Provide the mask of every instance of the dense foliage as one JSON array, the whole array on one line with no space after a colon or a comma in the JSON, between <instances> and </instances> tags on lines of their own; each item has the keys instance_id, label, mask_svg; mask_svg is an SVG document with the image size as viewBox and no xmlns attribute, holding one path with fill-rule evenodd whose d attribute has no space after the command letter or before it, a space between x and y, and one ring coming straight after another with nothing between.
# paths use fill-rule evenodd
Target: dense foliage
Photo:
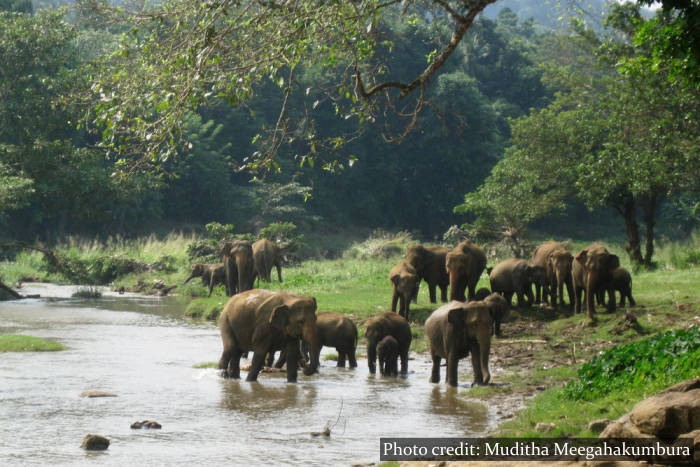
<instances>
[{"instance_id":1,"label":"dense foliage","mask_svg":"<svg viewBox=\"0 0 700 467\"><path fill-rule=\"evenodd\" d=\"M645 340L612 348L582 366L578 372L577 377L566 386L564 393L567 397L573 399L592 400L602 396L613 390L618 391L626 387L639 386L663 385L668 374L677 380L696 376L700 363L700 328L694 326L686 330L670 331Z\"/></svg>"}]
</instances>

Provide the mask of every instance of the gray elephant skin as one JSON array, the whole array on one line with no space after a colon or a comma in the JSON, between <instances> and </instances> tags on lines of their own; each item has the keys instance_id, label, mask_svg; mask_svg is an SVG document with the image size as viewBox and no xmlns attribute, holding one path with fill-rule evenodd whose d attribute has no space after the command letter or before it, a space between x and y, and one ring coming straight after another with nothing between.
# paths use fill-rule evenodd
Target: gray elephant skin
<instances>
[{"instance_id":1,"label":"gray elephant skin","mask_svg":"<svg viewBox=\"0 0 700 467\"><path fill-rule=\"evenodd\" d=\"M399 347L399 355L401 359L401 374L407 374L408 370L408 354L412 338L411 330L408 321L396 313L390 312L386 312L366 320L365 327L365 338L367 342L368 364L370 373L374 374L376 372L377 346L379 342L387 336L391 336L397 340Z\"/></svg>"},{"instance_id":2,"label":"gray elephant skin","mask_svg":"<svg viewBox=\"0 0 700 467\"><path fill-rule=\"evenodd\" d=\"M393 336L387 335L377 345L377 351L379 363L380 374L384 376L398 376L398 362L399 346L397 341Z\"/></svg>"},{"instance_id":3,"label":"gray elephant skin","mask_svg":"<svg viewBox=\"0 0 700 467\"><path fill-rule=\"evenodd\" d=\"M219 324L223 346L223 351L218 365L226 377L240 378L240 358L246 352L253 351L253 360L246 381L255 381L264 364L266 354L284 349L287 363L287 381L296 383L301 340L306 341L310 346L311 362L304 370L304 375L312 375L318 368L318 342L316 324L316 301L314 297L301 296L285 292L254 289L240 293L229 299L220 317Z\"/></svg>"},{"instance_id":4,"label":"gray elephant skin","mask_svg":"<svg viewBox=\"0 0 700 467\"><path fill-rule=\"evenodd\" d=\"M422 279L428 284L431 303L436 303L436 287L439 287L441 292L441 301L447 302L447 289L449 282L449 278L445 269L445 262L448 249L444 247L438 246L411 245L408 249L405 256L406 262L412 266L415 270L417 275L417 285L414 294L414 302L417 298L418 288Z\"/></svg>"},{"instance_id":5,"label":"gray elephant skin","mask_svg":"<svg viewBox=\"0 0 700 467\"><path fill-rule=\"evenodd\" d=\"M565 286L568 294L570 307L573 307L574 297L572 275L572 270L573 256L564 243L550 241L538 246L533 253L532 257L531 264L544 267L546 274L545 280L535 283L536 291L535 303L546 302L555 306L558 298L560 305L564 306L564 302L563 291Z\"/></svg>"},{"instance_id":6,"label":"gray elephant skin","mask_svg":"<svg viewBox=\"0 0 700 467\"><path fill-rule=\"evenodd\" d=\"M490 273L491 290L503 295L508 303L511 304L513 294L517 295L518 303L519 307L533 305L533 300L532 286L534 282L544 281L545 271L544 267L531 265L527 261L515 258L511 258L503 261L497 264ZM527 302L523 299L527 298Z\"/></svg>"},{"instance_id":7,"label":"gray elephant skin","mask_svg":"<svg viewBox=\"0 0 700 467\"><path fill-rule=\"evenodd\" d=\"M317 316L316 324L318 340L318 352L320 353L321 347L326 346L335 348L338 355L337 367L345 367L345 363L347 358L349 368L353 368L357 367L356 356L356 349L358 338L358 332L357 327L351 319L339 313L333 312L319 312ZM302 345L305 350L309 346L305 341ZM319 361L319 354L314 358Z\"/></svg>"},{"instance_id":8,"label":"gray elephant skin","mask_svg":"<svg viewBox=\"0 0 700 467\"><path fill-rule=\"evenodd\" d=\"M474 378L473 384L487 384L490 380L490 373L488 363L494 323L492 306L482 301L464 302L452 301L435 310L425 322L425 331L430 343L430 351L432 359L432 369L430 381L437 384L440 380L440 364L442 358L447 359L446 380L449 385L457 387L458 381L458 361L471 353Z\"/></svg>"},{"instance_id":9,"label":"gray elephant skin","mask_svg":"<svg viewBox=\"0 0 700 467\"><path fill-rule=\"evenodd\" d=\"M598 243L593 243L579 252L574 258L572 269L575 299L575 313L581 313L582 297L585 291L586 309L586 314L591 321L595 321L595 297L599 291L607 292L609 296L614 297L614 291L612 278L614 270L620 266L619 257L611 253L602 245ZM608 300L608 310L612 313L615 309L615 300Z\"/></svg>"},{"instance_id":10,"label":"gray elephant skin","mask_svg":"<svg viewBox=\"0 0 700 467\"><path fill-rule=\"evenodd\" d=\"M486 266L486 256L483 250L478 246L469 240L465 240L460 243L446 255L445 268L449 276L450 294L450 300L464 301L474 299L476 286ZM468 288L468 295L464 294Z\"/></svg>"},{"instance_id":11,"label":"gray elephant skin","mask_svg":"<svg viewBox=\"0 0 700 467\"><path fill-rule=\"evenodd\" d=\"M281 266L282 262L282 254L280 248L276 244L269 240L263 238L252 244L255 272L257 276L265 282L271 282L271 274L273 266L277 269L278 281L282 282Z\"/></svg>"},{"instance_id":12,"label":"gray elephant skin","mask_svg":"<svg viewBox=\"0 0 700 467\"><path fill-rule=\"evenodd\" d=\"M200 277L204 285L208 287L208 294L210 297L214 287L219 284L226 285L226 277L225 266L222 264L209 264L195 263L192 267L192 271L188 277L184 282L185 284L195 277Z\"/></svg>"},{"instance_id":13,"label":"gray elephant skin","mask_svg":"<svg viewBox=\"0 0 700 467\"><path fill-rule=\"evenodd\" d=\"M252 289L253 285L255 272L252 245L246 241L223 242L221 252L226 274L227 295L230 296Z\"/></svg>"},{"instance_id":14,"label":"gray elephant skin","mask_svg":"<svg viewBox=\"0 0 700 467\"><path fill-rule=\"evenodd\" d=\"M416 271L411 265L406 262L402 262L394 267L390 270L389 278L392 284L392 295L391 310L397 312L397 301L399 306L399 314L408 320L409 314L410 302L418 285L418 277Z\"/></svg>"}]
</instances>

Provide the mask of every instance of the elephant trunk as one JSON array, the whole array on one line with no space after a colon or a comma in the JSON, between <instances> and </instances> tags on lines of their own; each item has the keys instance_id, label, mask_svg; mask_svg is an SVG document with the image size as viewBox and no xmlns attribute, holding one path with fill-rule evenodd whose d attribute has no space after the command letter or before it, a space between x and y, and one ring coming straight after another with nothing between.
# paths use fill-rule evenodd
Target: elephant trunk
<instances>
[{"instance_id":1,"label":"elephant trunk","mask_svg":"<svg viewBox=\"0 0 700 467\"><path fill-rule=\"evenodd\" d=\"M194 274L190 274L190 275L184 282L184 284L186 284L192 279L197 276Z\"/></svg>"},{"instance_id":2,"label":"elephant trunk","mask_svg":"<svg viewBox=\"0 0 700 467\"><path fill-rule=\"evenodd\" d=\"M243 292L249 290L253 288L252 279L253 275L251 270L253 265L247 260L238 258L236 262L238 273L238 278L239 292Z\"/></svg>"},{"instance_id":3,"label":"elephant trunk","mask_svg":"<svg viewBox=\"0 0 700 467\"><path fill-rule=\"evenodd\" d=\"M310 362L304 366L304 373L307 377L317 372L318 372L321 346L319 344L318 333L315 324L314 325L305 327L303 334L303 340L307 345L309 349Z\"/></svg>"},{"instance_id":4,"label":"elephant trunk","mask_svg":"<svg viewBox=\"0 0 700 467\"><path fill-rule=\"evenodd\" d=\"M449 269L449 276L450 296L450 300L464 301L463 293L461 290L460 276L459 271L455 268L451 268L453 269Z\"/></svg>"}]
</instances>

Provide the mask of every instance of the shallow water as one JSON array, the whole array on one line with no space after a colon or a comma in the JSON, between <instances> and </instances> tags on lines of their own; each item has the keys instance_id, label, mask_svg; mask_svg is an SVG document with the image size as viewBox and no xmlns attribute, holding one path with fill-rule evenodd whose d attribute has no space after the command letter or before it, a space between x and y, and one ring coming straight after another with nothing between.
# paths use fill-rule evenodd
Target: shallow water
<instances>
[{"instance_id":1,"label":"shallow water","mask_svg":"<svg viewBox=\"0 0 700 467\"><path fill-rule=\"evenodd\" d=\"M0 465L21 464L179 465L188 464L227 465L341 465L379 460L379 436L479 436L493 426L494 415L486 406L456 398L454 389L428 383L430 364L425 356L413 356L407 378L384 378L368 374L366 359L358 359L358 369L337 369L332 361L324 361L319 374L307 378L300 373L298 384L287 384L283 374L261 374L257 383L222 379L214 369L194 369L193 364L218 360L222 346L217 329L209 324L193 324L177 317L182 315L182 305L170 297L158 298L106 294L99 300L68 299L75 287L26 286L22 293L41 293L44 298L0 303L0 334L18 333L54 339L70 347L62 352L0 354ZM84 452L79 446L86 433L98 433L112 440L108 451ZM130 429L132 421L154 419L163 425L162 430ZM81 398L80 392L93 389L117 393L117 398ZM332 426L331 438L313 437L309 433L322 430L327 423ZM470 368L463 362L460 381L471 381Z\"/></svg>"}]
</instances>

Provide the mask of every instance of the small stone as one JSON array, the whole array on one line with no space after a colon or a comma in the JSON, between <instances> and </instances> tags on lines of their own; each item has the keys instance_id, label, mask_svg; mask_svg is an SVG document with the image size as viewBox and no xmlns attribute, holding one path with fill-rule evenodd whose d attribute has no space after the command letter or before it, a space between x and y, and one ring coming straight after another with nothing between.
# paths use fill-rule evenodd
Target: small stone
<instances>
[{"instance_id":1,"label":"small stone","mask_svg":"<svg viewBox=\"0 0 700 467\"><path fill-rule=\"evenodd\" d=\"M133 422L130 427L132 429L138 429L142 428L143 423L139 421L135 421L137 422Z\"/></svg>"},{"instance_id":2,"label":"small stone","mask_svg":"<svg viewBox=\"0 0 700 467\"><path fill-rule=\"evenodd\" d=\"M113 393L105 391L91 390L86 390L80 394L80 397L94 398L105 397L117 397L117 395Z\"/></svg>"},{"instance_id":3,"label":"small stone","mask_svg":"<svg viewBox=\"0 0 700 467\"><path fill-rule=\"evenodd\" d=\"M612 421L608 419L600 419L592 421L588 424L588 429L593 432L595 433L599 433L603 431Z\"/></svg>"},{"instance_id":4,"label":"small stone","mask_svg":"<svg viewBox=\"0 0 700 467\"><path fill-rule=\"evenodd\" d=\"M146 428L151 429L161 429L162 425L155 421L151 420L145 420L143 421L137 421L131 424L131 428L134 429Z\"/></svg>"},{"instance_id":5,"label":"small stone","mask_svg":"<svg viewBox=\"0 0 700 467\"><path fill-rule=\"evenodd\" d=\"M108 439L102 436L94 434L89 434L85 436L82 442L81 447L86 450L105 450L109 448L110 442Z\"/></svg>"},{"instance_id":6,"label":"small stone","mask_svg":"<svg viewBox=\"0 0 700 467\"><path fill-rule=\"evenodd\" d=\"M535 429L536 431L544 433L549 433L556 425L553 423L547 423L541 422L536 424Z\"/></svg>"}]
</instances>

